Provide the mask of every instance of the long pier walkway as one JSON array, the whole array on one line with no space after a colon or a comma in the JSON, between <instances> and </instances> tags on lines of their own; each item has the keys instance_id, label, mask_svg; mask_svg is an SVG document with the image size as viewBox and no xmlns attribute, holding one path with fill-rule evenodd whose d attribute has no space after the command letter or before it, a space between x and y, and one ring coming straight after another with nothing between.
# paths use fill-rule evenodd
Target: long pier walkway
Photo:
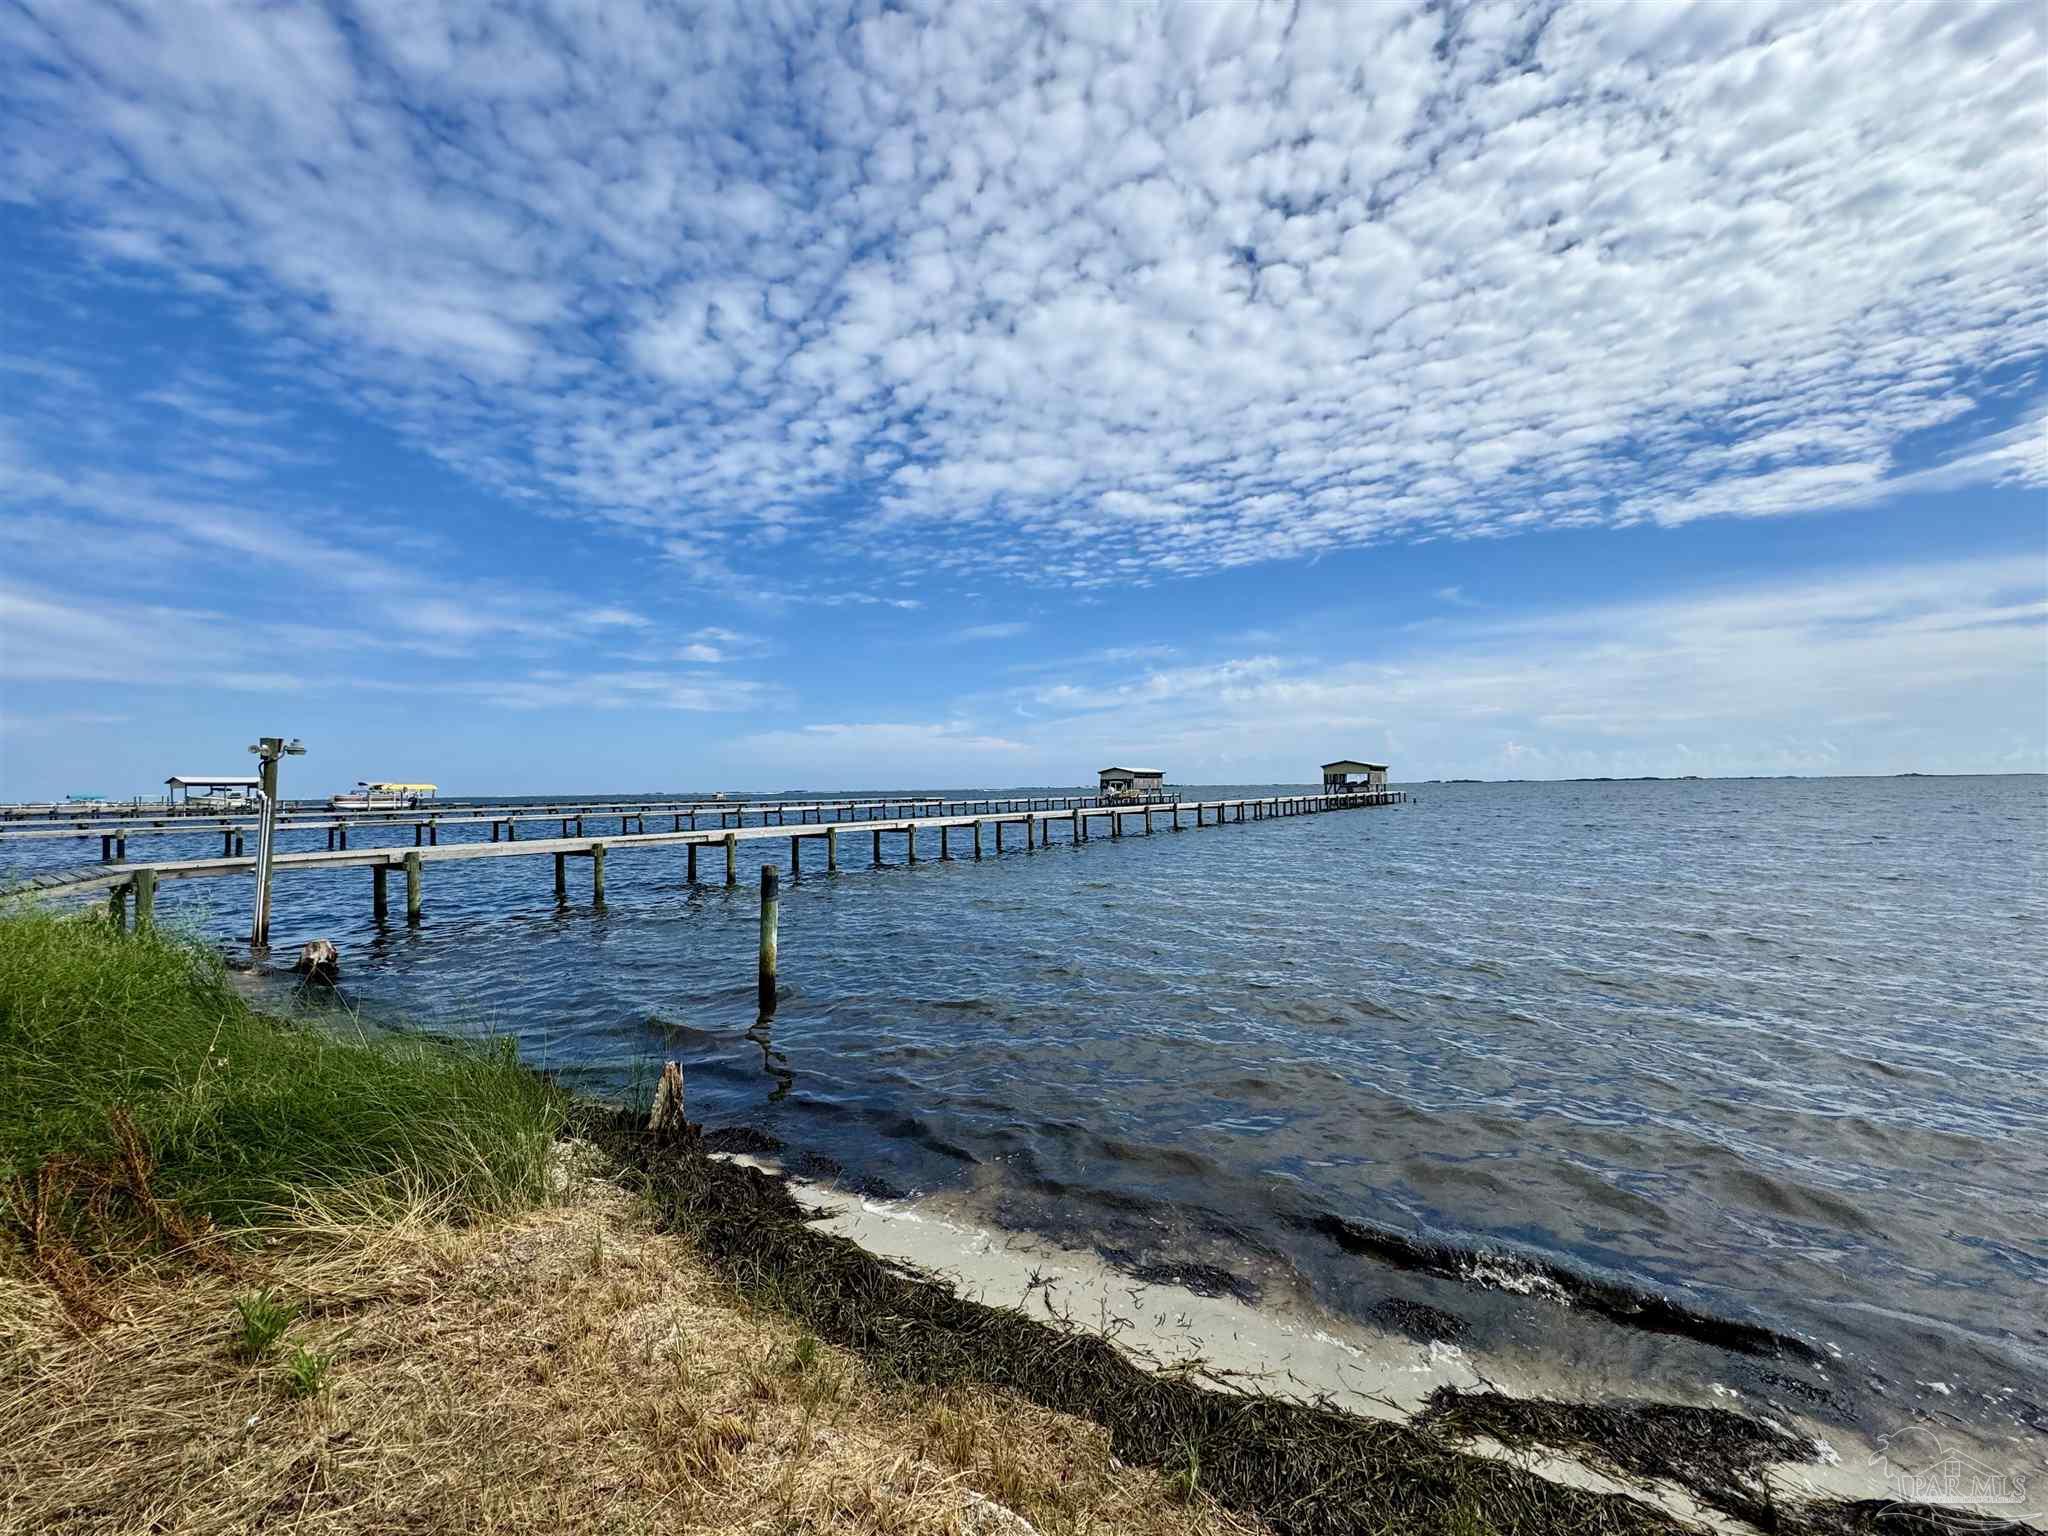
<instances>
[{"instance_id":1,"label":"long pier walkway","mask_svg":"<svg viewBox=\"0 0 2048 1536\"><path fill-rule=\"evenodd\" d=\"M411 827L415 846L439 846L441 829L488 825L490 841L519 840L521 828L558 822L561 836L584 835L588 821L617 820L619 834L648 832L647 820L669 820L671 832L699 831L706 822L721 830L759 827L835 823L926 816L1072 810L1106 804L1099 795L1039 795L950 801L937 797L823 800L598 802L467 804L397 810L324 811L282 810L277 831L325 831L328 850L347 850L350 831ZM100 838L102 862L125 861L129 837L216 833L223 838L223 858L246 852L246 836L257 828L255 813L210 816L181 813L142 816L41 817L0 824L0 842Z\"/></svg>"},{"instance_id":2,"label":"long pier walkway","mask_svg":"<svg viewBox=\"0 0 2048 1536\"><path fill-rule=\"evenodd\" d=\"M723 855L722 881L737 883L740 846L787 840L790 874L802 877L806 842L814 845L813 872L835 872L846 839L867 840L873 865L884 864L887 844L899 839L903 863L920 863L921 847L941 860L1005 853L1005 830L1019 834L1026 852L1060 840L1079 844L1099 835L1120 838L1402 803L1407 793L1394 790L1137 803L1086 797L1051 797L1065 804L1032 808L1014 800L1010 808L966 813L797 821L757 825L493 841L273 853L274 874L350 868L370 869L372 913L381 919L389 912L391 870L403 872L407 918L418 921L423 909L427 865L486 858L551 856L554 895L566 899L570 861L588 861L593 903L603 903L609 855L679 847L684 853L686 883L698 883L700 854ZM60 896L106 890L116 916L124 920L131 898L138 923L150 921L156 888L163 881L253 875L253 855L93 865L38 874L12 889ZM806 812L832 809L830 803L802 806ZM770 809L800 809L769 802Z\"/></svg>"}]
</instances>

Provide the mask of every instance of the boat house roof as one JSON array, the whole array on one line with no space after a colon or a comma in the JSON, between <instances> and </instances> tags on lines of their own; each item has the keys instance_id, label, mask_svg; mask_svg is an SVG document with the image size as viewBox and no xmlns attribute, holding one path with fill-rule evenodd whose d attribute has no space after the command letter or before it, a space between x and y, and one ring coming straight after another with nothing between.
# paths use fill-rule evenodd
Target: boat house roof
<instances>
[{"instance_id":1,"label":"boat house roof","mask_svg":"<svg viewBox=\"0 0 2048 1536\"><path fill-rule=\"evenodd\" d=\"M1099 776L1112 775L1129 775L1135 777L1144 777L1163 778L1163 770L1153 769L1107 767L1099 770Z\"/></svg>"},{"instance_id":2,"label":"boat house roof","mask_svg":"<svg viewBox=\"0 0 2048 1536\"><path fill-rule=\"evenodd\" d=\"M261 782L258 777L241 775L232 776L210 775L172 775L165 782L167 786L186 788L200 787L205 788L258 788Z\"/></svg>"},{"instance_id":3,"label":"boat house roof","mask_svg":"<svg viewBox=\"0 0 2048 1536\"><path fill-rule=\"evenodd\" d=\"M1387 772L1388 764L1372 763L1356 760L1337 760L1322 765L1324 773L1339 772L1349 773L1375 771Z\"/></svg>"}]
</instances>

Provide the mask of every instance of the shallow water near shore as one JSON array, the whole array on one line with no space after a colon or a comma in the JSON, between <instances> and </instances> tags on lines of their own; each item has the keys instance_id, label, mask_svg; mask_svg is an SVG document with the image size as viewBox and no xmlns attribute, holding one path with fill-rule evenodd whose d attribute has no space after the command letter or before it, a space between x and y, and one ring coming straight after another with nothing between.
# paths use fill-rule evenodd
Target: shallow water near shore
<instances>
[{"instance_id":1,"label":"shallow water near shore","mask_svg":"<svg viewBox=\"0 0 2048 1536\"><path fill-rule=\"evenodd\" d=\"M754 1022L754 891L682 887L681 849L613 850L602 913L578 884L558 908L545 858L428 865L424 923L374 926L363 870L280 877L276 948L319 935L341 946L346 994L367 1012L503 1030L579 1091L620 1096L674 1057L689 1075L691 1118L774 1137L786 1162L880 1192L937 1194L987 1219L1092 1249L1131 1272L1372 1321L1450 1315L1479 1345L1552 1354L1606 1380L1680 1373L1878 1428L1924 1412L2038 1446L2048 1416L2048 779L2016 777L1415 786L1410 805L1006 853L1000 861L925 862L870 871L865 836L842 843L841 873L784 886L781 944L784 996L771 1027ZM1670 1295L1703 1312L1794 1336L1811 1350L1796 1367L1629 1323L1628 1311L1559 1304L1553 1274ZM246 924L247 884L177 882L159 895L160 912L229 940ZM1355 1234L1389 1234L1467 1256L1444 1273L1397 1263ZM80 862L97 849L62 843L0 845L9 870ZM131 856L200 856L217 839L138 839Z\"/></svg>"}]
</instances>

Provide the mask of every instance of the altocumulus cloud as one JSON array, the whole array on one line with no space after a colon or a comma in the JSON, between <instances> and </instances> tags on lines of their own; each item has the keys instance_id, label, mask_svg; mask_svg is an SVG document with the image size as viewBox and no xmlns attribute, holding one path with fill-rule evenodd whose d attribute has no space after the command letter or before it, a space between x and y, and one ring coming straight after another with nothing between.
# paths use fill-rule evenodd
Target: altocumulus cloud
<instances>
[{"instance_id":1,"label":"altocumulus cloud","mask_svg":"<svg viewBox=\"0 0 2048 1536\"><path fill-rule=\"evenodd\" d=\"M98 253L240 298L265 328L322 346L362 399L469 475L664 539L779 538L830 512L891 560L1012 565L1024 578L1111 584L1403 537L1795 511L1864 501L1940 466L1915 458L1921 434L1969 425L1986 389L2045 349L2044 10L2033 0L1993 5L1309 5L819 7L796 26L764 7L426 5L152 8L32 2L1 13L0 195L54 206ZM2039 482L2041 454L1965 440L1954 456L1979 478ZM1113 557L1084 550L1107 527L1126 539Z\"/></svg>"}]
</instances>

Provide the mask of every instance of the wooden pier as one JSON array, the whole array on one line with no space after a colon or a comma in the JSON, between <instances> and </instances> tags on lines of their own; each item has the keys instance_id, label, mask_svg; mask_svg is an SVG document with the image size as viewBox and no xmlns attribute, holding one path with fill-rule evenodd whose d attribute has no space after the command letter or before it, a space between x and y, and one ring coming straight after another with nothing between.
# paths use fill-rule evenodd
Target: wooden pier
<instances>
[{"instance_id":1,"label":"wooden pier","mask_svg":"<svg viewBox=\"0 0 2048 1536\"><path fill-rule=\"evenodd\" d=\"M561 837L584 835L588 821L617 821L619 834L648 832L648 819L671 821L670 832L701 830L706 822L720 830L762 827L880 820L905 817L1044 810L1063 811L1105 803L1096 795L1054 795L948 801L935 796L813 801L568 802L544 804L454 805L431 809L280 814L277 831L324 831L328 850L347 850L350 831L411 828L415 846L438 846L442 828L488 825L490 840L519 840L521 827L557 823ZM0 842L99 837L102 862L123 861L129 837L212 834L223 837L223 858L243 852L245 835L257 829L254 815L202 817L180 814L133 817L48 818L16 821L0 827Z\"/></svg>"},{"instance_id":2,"label":"wooden pier","mask_svg":"<svg viewBox=\"0 0 2048 1536\"><path fill-rule=\"evenodd\" d=\"M394 869L404 873L406 917L417 922L423 913L427 865L476 859L551 856L554 897L568 900L570 860L589 861L593 905L603 904L608 856L669 848L684 850L684 884L698 884L700 852L722 855L721 884L738 883L740 845L788 841L790 877L802 879L806 842L822 855L825 874L839 871L842 846L849 837L864 841L876 867L894 847L908 866L920 863L920 842L941 861L1003 855L1006 829L1020 834L1026 853L1060 842L1079 845L1105 834L1111 838L1255 823L1270 819L1397 804L1408 798L1401 790L1364 793L1307 793L1251 798L1128 802L1083 795L961 803L997 809L889 817L857 814L877 802L816 802L715 807L726 812L804 812L794 824L785 815L764 824L625 833L609 836L578 835L394 847L276 852L274 873L355 868L370 870L372 913L382 921L390 909L389 877ZM130 901L138 924L151 921L157 887L164 881L253 875L256 859L233 853L221 857L88 866L34 876L12 889L59 896L105 890L117 919L125 922ZM522 810L518 819L564 820L554 811L529 819ZM824 819L833 810L854 814Z\"/></svg>"}]
</instances>

